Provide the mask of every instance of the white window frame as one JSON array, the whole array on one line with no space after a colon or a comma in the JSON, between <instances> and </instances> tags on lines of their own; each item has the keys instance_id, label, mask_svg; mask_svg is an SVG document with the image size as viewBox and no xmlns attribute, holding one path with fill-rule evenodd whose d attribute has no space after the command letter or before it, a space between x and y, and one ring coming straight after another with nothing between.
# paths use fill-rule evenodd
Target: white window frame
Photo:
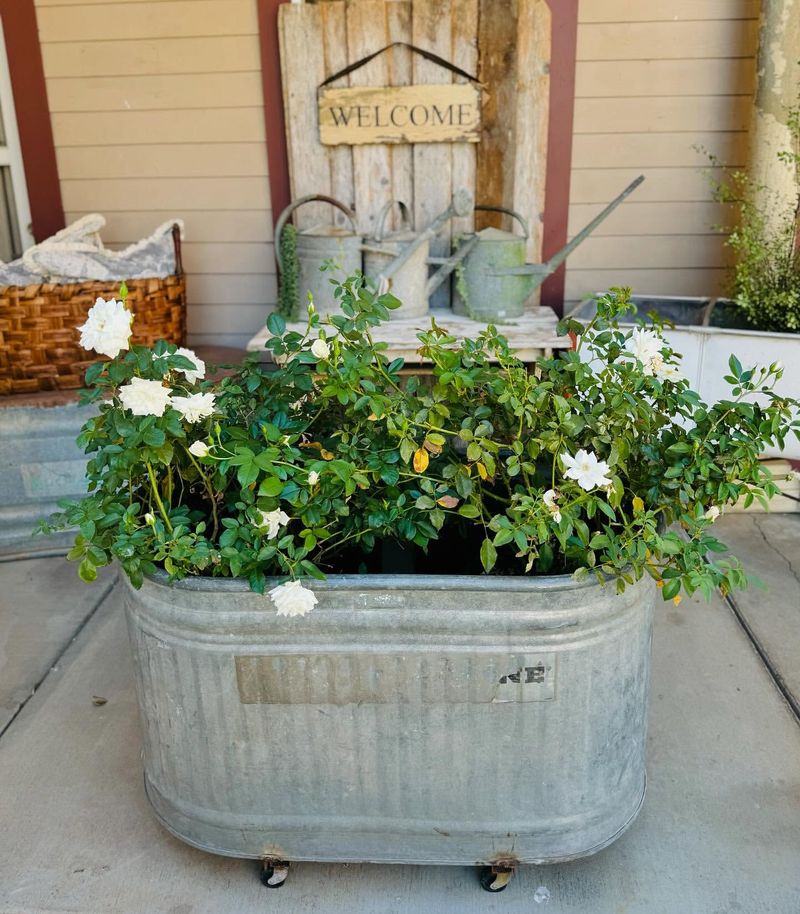
<instances>
[{"instance_id":1,"label":"white window frame","mask_svg":"<svg viewBox=\"0 0 800 914\"><path fill-rule=\"evenodd\" d=\"M21 244L24 251L35 243L32 232L32 221L16 115L10 72L8 64L6 43L2 20L0 16L0 108L7 146L0 146L0 167L9 166Z\"/></svg>"}]
</instances>

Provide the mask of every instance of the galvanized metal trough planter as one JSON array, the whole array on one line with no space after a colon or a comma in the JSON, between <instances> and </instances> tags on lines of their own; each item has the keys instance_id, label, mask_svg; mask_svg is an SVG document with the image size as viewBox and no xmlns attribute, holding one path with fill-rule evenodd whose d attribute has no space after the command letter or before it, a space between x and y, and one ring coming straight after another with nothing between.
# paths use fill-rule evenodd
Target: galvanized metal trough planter
<instances>
[{"instance_id":1,"label":"galvanized metal trough planter","mask_svg":"<svg viewBox=\"0 0 800 914\"><path fill-rule=\"evenodd\" d=\"M569 576L519 577L392 575L335 575L313 585L320 603L307 617L278 618L269 598L252 593L243 580L192 578L171 586L164 575L148 578L138 593L127 584L126 605L144 733L145 787L156 816L172 833L192 845L218 854L263 859L276 884L286 875L281 861L356 861L493 866L486 889L499 890L517 864L566 861L599 851L620 836L637 816L645 793L645 743L654 585L647 578L619 595L593 580L577 583Z\"/></svg>"}]
</instances>

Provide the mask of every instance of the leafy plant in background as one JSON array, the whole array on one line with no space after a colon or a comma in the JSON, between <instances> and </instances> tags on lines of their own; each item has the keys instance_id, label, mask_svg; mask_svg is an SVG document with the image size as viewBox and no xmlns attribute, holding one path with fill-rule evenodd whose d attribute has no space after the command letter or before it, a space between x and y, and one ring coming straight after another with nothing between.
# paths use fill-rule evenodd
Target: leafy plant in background
<instances>
[{"instance_id":1,"label":"leafy plant in background","mask_svg":"<svg viewBox=\"0 0 800 914\"><path fill-rule=\"evenodd\" d=\"M711 180L715 201L733 206L736 217L734 225L716 227L729 235L725 243L737 253L730 293L738 314L745 323L761 331L800 332L800 239L797 234L800 217L800 104L789 109L787 120L791 138L791 148L778 156L794 177L795 187L795 201L787 207L778 194L759 184L744 170L726 170L724 181ZM709 155L712 165L719 166L720 162L715 156Z\"/></svg>"},{"instance_id":2,"label":"leafy plant in background","mask_svg":"<svg viewBox=\"0 0 800 914\"><path fill-rule=\"evenodd\" d=\"M316 600L304 581L371 563L388 542L420 560L417 567L437 571L443 556L456 557L458 573L595 575L621 590L646 574L657 580L665 599L746 585L745 573L714 534L713 522L727 504L771 497L778 489L757 458L767 444L780 444L799 423L790 418L796 402L773 392L781 367L746 368L730 359L731 398L706 406L681 377L676 357L653 328L620 329L616 317L633 310L628 290L613 290L601 299L593 322L564 321L559 332L577 334L578 348L528 370L491 325L474 340L457 341L433 321L419 336L420 351L432 368L430 381L401 375L402 360L389 360L371 332L400 302L367 286L359 275L334 288L342 312L322 320L311 305L305 332L288 331L277 313L268 318L274 371L249 361L235 374L213 383L204 379L194 354L167 343L129 349L87 371L90 398L100 401L99 414L87 422L78 441L90 454L87 497L66 506L44 529L79 527L71 555L85 580L115 558L137 586L160 566L174 579L194 574L245 577L256 592L268 589L281 614L305 613Z\"/></svg>"}]
</instances>

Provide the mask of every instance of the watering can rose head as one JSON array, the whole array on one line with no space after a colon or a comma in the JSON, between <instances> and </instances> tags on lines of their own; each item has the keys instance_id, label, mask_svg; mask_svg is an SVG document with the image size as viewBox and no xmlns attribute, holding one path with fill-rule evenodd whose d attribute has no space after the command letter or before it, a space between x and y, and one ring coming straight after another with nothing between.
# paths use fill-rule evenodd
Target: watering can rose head
<instances>
[{"instance_id":1,"label":"watering can rose head","mask_svg":"<svg viewBox=\"0 0 800 914\"><path fill-rule=\"evenodd\" d=\"M745 572L715 535L715 523L725 506L776 495L777 486L759 460L760 451L800 432L797 402L780 391L781 366L744 367L732 356L729 365L730 398L716 404L703 403L680 372L680 357L669 348L657 326L620 327L617 318L633 309L628 290L615 289L601 298L592 323L563 320L559 332L574 335L575 348L540 363L536 373L517 359L495 327L489 325L473 339L459 341L433 320L417 337L431 377L405 376L401 359L389 360L371 332L398 303L356 274L334 289L341 312L324 317L310 308L305 331L288 330L278 314L269 316L271 371L248 359L238 371L215 382L205 379L205 364L191 351L161 341L152 349L130 345L130 316L104 302L82 328L84 343L116 356L87 370L87 397L100 405L78 440L88 453L89 493L43 525L43 529L78 528L72 557L86 580L94 579L97 567L116 559L136 586L160 568L173 580L189 575L239 576L271 600L277 615L304 616L319 600L308 580L370 566L387 541L399 542L423 572L592 575L620 590L646 574L655 579L665 599L746 585Z\"/></svg>"}]
</instances>

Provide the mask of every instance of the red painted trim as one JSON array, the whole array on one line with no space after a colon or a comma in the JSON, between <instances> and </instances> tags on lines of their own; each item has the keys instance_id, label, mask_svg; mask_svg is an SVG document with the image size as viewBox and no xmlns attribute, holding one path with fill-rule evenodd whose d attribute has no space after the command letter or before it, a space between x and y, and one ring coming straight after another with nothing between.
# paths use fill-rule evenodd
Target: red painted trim
<instances>
[{"instance_id":1,"label":"red painted trim","mask_svg":"<svg viewBox=\"0 0 800 914\"><path fill-rule=\"evenodd\" d=\"M284 110L280 60L278 28L278 9L283 0L258 0L258 12L265 125L266 130L268 166L273 225L282 211L290 202L290 187L288 157L284 124Z\"/></svg>"},{"instance_id":2,"label":"red painted trim","mask_svg":"<svg viewBox=\"0 0 800 914\"><path fill-rule=\"evenodd\" d=\"M32 220L32 230L35 240L40 241L64 227L64 216L54 143L39 39L34 0L0 0L0 9L5 41Z\"/></svg>"},{"instance_id":3,"label":"red painted trim","mask_svg":"<svg viewBox=\"0 0 800 914\"><path fill-rule=\"evenodd\" d=\"M568 220L572 151L578 11L578 0L547 0L551 10L551 54L547 165L543 235L543 256L545 261L563 247L568 239ZM559 314L563 311L565 288L566 265L562 265L542 286L541 302L554 308Z\"/></svg>"}]
</instances>

